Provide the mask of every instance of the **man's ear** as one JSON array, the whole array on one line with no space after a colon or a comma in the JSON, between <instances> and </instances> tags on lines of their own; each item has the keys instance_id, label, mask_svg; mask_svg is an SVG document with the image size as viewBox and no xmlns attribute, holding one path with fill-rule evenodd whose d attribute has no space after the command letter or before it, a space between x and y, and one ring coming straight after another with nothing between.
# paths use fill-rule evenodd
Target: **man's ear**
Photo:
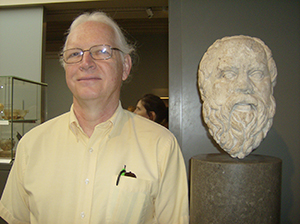
<instances>
[{"instance_id":1,"label":"man's ear","mask_svg":"<svg viewBox=\"0 0 300 224\"><path fill-rule=\"evenodd\" d=\"M154 111L150 111L148 115L149 115L149 119L153 121L157 120L156 119L156 113Z\"/></svg>"},{"instance_id":2,"label":"man's ear","mask_svg":"<svg viewBox=\"0 0 300 224\"><path fill-rule=\"evenodd\" d=\"M122 80L125 81L128 77L129 76L132 65L132 61L130 55L125 55L123 65L123 69Z\"/></svg>"}]
</instances>

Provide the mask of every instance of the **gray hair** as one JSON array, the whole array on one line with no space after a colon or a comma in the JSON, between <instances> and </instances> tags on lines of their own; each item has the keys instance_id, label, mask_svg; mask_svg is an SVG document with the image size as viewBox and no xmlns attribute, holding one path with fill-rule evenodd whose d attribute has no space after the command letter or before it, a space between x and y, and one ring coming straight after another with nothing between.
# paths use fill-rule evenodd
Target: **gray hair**
<instances>
[{"instance_id":1,"label":"gray hair","mask_svg":"<svg viewBox=\"0 0 300 224\"><path fill-rule=\"evenodd\" d=\"M94 21L105 24L109 26L114 30L116 38L116 42L117 46L125 55L129 53L129 55L134 53L135 49L134 45L131 45L127 40L121 29L116 22L105 13L104 12L94 11L96 12L88 13L84 13L76 18L72 23L69 29L68 28L66 40L62 51L66 50L66 44L68 40L69 35L76 27L85 22L90 21ZM63 58L60 58L60 62L64 67L64 63L62 59Z\"/></svg>"}]
</instances>

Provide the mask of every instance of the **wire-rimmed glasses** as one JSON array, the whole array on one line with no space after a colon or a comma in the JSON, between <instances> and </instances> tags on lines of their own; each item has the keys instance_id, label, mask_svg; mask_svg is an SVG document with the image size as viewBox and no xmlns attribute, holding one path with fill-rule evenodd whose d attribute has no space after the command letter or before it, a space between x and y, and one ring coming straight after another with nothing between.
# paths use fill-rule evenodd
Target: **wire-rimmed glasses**
<instances>
[{"instance_id":1,"label":"wire-rimmed glasses","mask_svg":"<svg viewBox=\"0 0 300 224\"><path fill-rule=\"evenodd\" d=\"M113 50L117 50L122 52L120 49L116 48L114 48L109 45L101 44L103 45L96 45L87 50L83 50L79 48L74 48L63 51L60 56L61 56L64 62L68 64L72 64L80 62L83 58L84 52L89 52L91 56L94 60L106 60L111 58Z\"/></svg>"}]
</instances>

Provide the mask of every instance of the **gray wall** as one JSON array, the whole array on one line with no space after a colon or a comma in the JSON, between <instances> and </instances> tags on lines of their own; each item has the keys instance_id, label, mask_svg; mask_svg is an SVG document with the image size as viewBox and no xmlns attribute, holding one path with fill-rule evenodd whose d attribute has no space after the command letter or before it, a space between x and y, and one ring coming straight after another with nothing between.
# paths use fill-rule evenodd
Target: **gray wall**
<instances>
[{"instance_id":1,"label":"gray wall","mask_svg":"<svg viewBox=\"0 0 300 224\"><path fill-rule=\"evenodd\" d=\"M168 33L152 34L146 33L144 34L131 34L133 41L136 41L137 47L137 52L139 56L139 62L133 70L130 81L123 84L121 95L121 101L124 108L126 108L131 105L135 106L138 99L147 93L157 93L157 90L163 89L168 90ZM52 118L69 110L72 103L72 96L66 84L65 79L64 71L58 60L58 52L54 52L56 53L47 55L45 62L45 81L48 85L48 119Z\"/></svg>"},{"instance_id":2,"label":"gray wall","mask_svg":"<svg viewBox=\"0 0 300 224\"><path fill-rule=\"evenodd\" d=\"M67 86L65 79L65 75L63 67L59 64L58 53L51 56L47 56L45 60L45 81L48 85L47 92L47 105L48 109L47 114L47 118L48 120L70 110L72 102L72 95Z\"/></svg>"},{"instance_id":3,"label":"gray wall","mask_svg":"<svg viewBox=\"0 0 300 224\"><path fill-rule=\"evenodd\" d=\"M282 223L300 223L300 151L300 118L299 114L300 108L300 93L299 89L300 79L300 69L299 65L300 57L300 32L299 1L275 1L263 1L233 0L229 1L215 0L208 1L204 0L169 0L169 56L170 129L176 135L182 148L187 166L191 157L198 154L213 153L218 153L219 149L210 138L202 121L200 111L201 105L197 85L197 75L198 65L207 48L217 39L227 36L242 34L257 37L263 40L271 49L278 69L278 77L274 95L277 103L277 108L273 126L266 138L254 153L279 157L283 160L282 195L282 208L281 217Z\"/></svg>"},{"instance_id":4,"label":"gray wall","mask_svg":"<svg viewBox=\"0 0 300 224\"><path fill-rule=\"evenodd\" d=\"M163 96L168 96L168 33L152 34L132 34L137 43L137 51L139 58L136 68L133 68L132 74L132 78L129 82L124 84L122 88L121 95L121 100L124 107L126 108L130 105L136 105L138 99L147 93L151 93L160 95L158 90L165 89L167 93Z\"/></svg>"},{"instance_id":5,"label":"gray wall","mask_svg":"<svg viewBox=\"0 0 300 224\"><path fill-rule=\"evenodd\" d=\"M0 9L0 76L15 76L40 82L41 80L42 67L43 21L43 7L37 7L33 8L7 9Z\"/></svg>"}]
</instances>

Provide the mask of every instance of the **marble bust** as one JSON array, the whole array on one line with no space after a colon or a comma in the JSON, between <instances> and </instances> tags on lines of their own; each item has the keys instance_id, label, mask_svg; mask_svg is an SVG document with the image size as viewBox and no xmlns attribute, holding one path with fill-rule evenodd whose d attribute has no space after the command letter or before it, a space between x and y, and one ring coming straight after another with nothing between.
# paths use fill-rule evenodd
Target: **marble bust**
<instances>
[{"instance_id":1,"label":"marble bust","mask_svg":"<svg viewBox=\"0 0 300 224\"><path fill-rule=\"evenodd\" d=\"M272 125L276 104L273 95L273 89L276 83L277 71L276 65L272 57L271 51L262 40L252 37L239 35L237 36L225 37L214 42L208 49L201 60L199 65L198 76L198 85L202 101L203 101L202 110L204 121L207 125L210 133L221 148L225 151L232 157L242 159L256 149L267 134Z\"/></svg>"}]
</instances>

